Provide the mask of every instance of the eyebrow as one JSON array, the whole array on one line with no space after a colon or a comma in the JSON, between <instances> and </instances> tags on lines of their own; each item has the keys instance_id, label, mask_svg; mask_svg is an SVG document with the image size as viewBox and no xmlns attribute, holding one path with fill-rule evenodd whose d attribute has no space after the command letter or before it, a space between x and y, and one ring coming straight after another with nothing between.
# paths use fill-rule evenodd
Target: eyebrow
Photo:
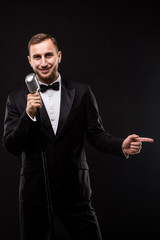
<instances>
[{"instance_id":1,"label":"eyebrow","mask_svg":"<svg viewBox=\"0 0 160 240\"><path fill-rule=\"evenodd\" d=\"M41 54L35 54L32 56L33 58L41 56ZM45 53L45 56L49 54L51 55L55 55L54 54L53 52L49 52Z\"/></svg>"}]
</instances>

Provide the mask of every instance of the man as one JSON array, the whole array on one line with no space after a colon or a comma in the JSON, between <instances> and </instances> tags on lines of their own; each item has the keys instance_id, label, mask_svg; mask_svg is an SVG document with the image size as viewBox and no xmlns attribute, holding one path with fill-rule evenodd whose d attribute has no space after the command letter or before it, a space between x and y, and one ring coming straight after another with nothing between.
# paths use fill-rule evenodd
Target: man
<instances>
[{"instance_id":1,"label":"man","mask_svg":"<svg viewBox=\"0 0 160 240\"><path fill-rule=\"evenodd\" d=\"M46 239L48 228L47 201L41 151L43 149L47 163L47 167L52 205L53 206L52 219L57 214L72 239L79 240L100 240L101 236L96 215L90 201L91 193L88 169L84 147L84 137L97 149L105 153L113 154L119 157L128 157L132 154L136 154L140 152L142 141L153 142L153 139L147 138L142 138L135 134L129 136L124 140L115 138L104 130L95 99L89 86L81 83L64 80L60 75L58 71L58 66L61 61L61 51L59 51L56 40L47 34L37 34L30 39L28 46L29 53L28 60L36 75L41 87L41 93L28 93L26 88L11 93L7 99L3 141L5 146L8 151L16 155L22 154L22 166L20 184L20 214L21 236L22 240L30 240L34 239L42 240ZM45 89L45 86L54 84L58 82L59 89ZM39 116L36 114L39 108Z\"/></svg>"}]
</instances>

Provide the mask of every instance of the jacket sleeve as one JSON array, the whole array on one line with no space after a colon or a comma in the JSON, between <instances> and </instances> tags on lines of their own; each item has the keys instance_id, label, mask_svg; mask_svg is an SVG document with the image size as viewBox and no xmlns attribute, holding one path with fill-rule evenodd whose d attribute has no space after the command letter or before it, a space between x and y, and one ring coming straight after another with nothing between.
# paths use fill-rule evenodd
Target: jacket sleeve
<instances>
[{"instance_id":1,"label":"jacket sleeve","mask_svg":"<svg viewBox=\"0 0 160 240\"><path fill-rule=\"evenodd\" d=\"M97 103L95 98L89 86L88 90L87 99L87 110L86 117L87 115L86 122L86 137L89 143L93 146L98 150L102 152L110 154L121 157L125 157L123 152L122 149L122 145L123 139L118 138L114 137L105 130L103 126L102 120L100 116Z\"/></svg>"},{"instance_id":2,"label":"jacket sleeve","mask_svg":"<svg viewBox=\"0 0 160 240\"><path fill-rule=\"evenodd\" d=\"M32 139L31 139L33 134L38 128L38 124L30 119L25 110L25 108L21 113L21 111L18 107L14 99L15 99L14 95L10 94L8 98L6 103L6 107L4 123L4 132L2 140L3 144L8 151L9 152L15 155L20 155L24 150L28 144Z\"/></svg>"}]
</instances>

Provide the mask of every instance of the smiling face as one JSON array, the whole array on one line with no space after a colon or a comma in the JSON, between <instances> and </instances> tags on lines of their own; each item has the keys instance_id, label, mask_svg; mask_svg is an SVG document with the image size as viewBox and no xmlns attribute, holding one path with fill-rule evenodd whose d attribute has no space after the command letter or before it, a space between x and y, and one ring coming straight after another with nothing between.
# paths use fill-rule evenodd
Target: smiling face
<instances>
[{"instance_id":1,"label":"smiling face","mask_svg":"<svg viewBox=\"0 0 160 240\"><path fill-rule=\"evenodd\" d=\"M30 54L28 57L29 62L30 64L37 76L39 81L44 82L42 83L50 84L55 81L58 77L59 73L58 72L58 64L60 63L61 59L61 51L57 51L57 49L55 45L53 43L51 39L47 39L37 44L32 44L30 47Z\"/></svg>"}]
</instances>

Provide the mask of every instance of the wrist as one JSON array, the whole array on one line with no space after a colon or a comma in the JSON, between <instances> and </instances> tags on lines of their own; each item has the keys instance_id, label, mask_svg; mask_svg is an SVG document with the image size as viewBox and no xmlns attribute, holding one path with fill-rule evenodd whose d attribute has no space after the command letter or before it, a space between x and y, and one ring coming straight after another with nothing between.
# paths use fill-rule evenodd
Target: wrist
<instances>
[{"instance_id":1,"label":"wrist","mask_svg":"<svg viewBox=\"0 0 160 240\"><path fill-rule=\"evenodd\" d=\"M129 157L129 155L125 150L122 144L122 149L124 156L125 154L126 159L130 158Z\"/></svg>"},{"instance_id":2,"label":"wrist","mask_svg":"<svg viewBox=\"0 0 160 240\"><path fill-rule=\"evenodd\" d=\"M36 114L36 111L35 110L31 111L28 111L28 109L26 109L26 112L33 120Z\"/></svg>"}]
</instances>

